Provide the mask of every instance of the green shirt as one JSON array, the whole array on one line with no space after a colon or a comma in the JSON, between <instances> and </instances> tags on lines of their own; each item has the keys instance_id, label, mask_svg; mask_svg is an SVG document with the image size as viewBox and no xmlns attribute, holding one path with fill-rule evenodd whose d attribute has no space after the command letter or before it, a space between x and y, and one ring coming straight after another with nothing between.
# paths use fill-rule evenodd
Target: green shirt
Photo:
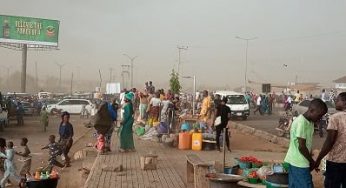
<instances>
[{"instance_id":1,"label":"green shirt","mask_svg":"<svg viewBox=\"0 0 346 188\"><path fill-rule=\"evenodd\" d=\"M306 147L308 148L309 152L311 152L312 146L312 142L314 130L314 124L306 119L303 115L300 115L293 121L290 132L290 143L288 151L285 158L285 161L293 166L301 168L307 168L311 165L309 165L309 161L300 153L299 148L298 137L306 140Z\"/></svg>"}]
</instances>

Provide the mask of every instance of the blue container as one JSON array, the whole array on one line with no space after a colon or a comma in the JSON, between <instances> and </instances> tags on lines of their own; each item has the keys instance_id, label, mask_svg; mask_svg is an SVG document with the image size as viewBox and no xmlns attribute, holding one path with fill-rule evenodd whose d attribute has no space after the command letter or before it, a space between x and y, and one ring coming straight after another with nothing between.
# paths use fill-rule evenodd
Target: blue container
<instances>
[{"instance_id":1,"label":"blue container","mask_svg":"<svg viewBox=\"0 0 346 188\"><path fill-rule=\"evenodd\" d=\"M224 174L232 174L232 167L225 167L224 170Z\"/></svg>"},{"instance_id":2,"label":"blue container","mask_svg":"<svg viewBox=\"0 0 346 188\"><path fill-rule=\"evenodd\" d=\"M251 168L251 163L249 162L245 162L239 161L239 167L242 169L246 169Z\"/></svg>"},{"instance_id":3,"label":"blue container","mask_svg":"<svg viewBox=\"0 0 346 188\"><path fill-rule=\"evenodd\" d=\"M189 124L185 122L185 124L184 122L181 126L181 130L184 131L190 131L190 125Z\"/></svg>"}]
</instances>

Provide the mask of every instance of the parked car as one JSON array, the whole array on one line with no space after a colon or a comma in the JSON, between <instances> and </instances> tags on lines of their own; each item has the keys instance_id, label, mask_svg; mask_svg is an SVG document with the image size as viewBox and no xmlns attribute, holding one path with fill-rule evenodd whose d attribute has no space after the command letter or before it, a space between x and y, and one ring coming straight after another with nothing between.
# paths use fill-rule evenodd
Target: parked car
<instances>
[{"instance_id":1,"label":"parked car","mask_svg":"<svg viewBox=\"0 0 346 188\"><path fill-rule=\"evenodd\" d=\"M95 105L89 100L85 99L64 99L55 104L51 104L47 105L47 111L51 113L58 111L66 111L72 114L80 114L82 110L83 106L85 106L85 109L88 110L89 113L91 113L92 109L95 109Z\"/></svg>"},{"instance_id":2,"label":"parked car","mask_svg":"<svg viewBox=\"0 0 346 188\"><path fill-rule=\"evenodd\" d=\"M307 99L297 104L293 105L293 112L297 112L298 114L302 114L306 112L307 111L311 101L311 99ZM336 112L335 105L334 103L330 101L327 101L325 102L328 108L328 114L334 114Z\"/></svg>"},{"instance_id":3,"label":"parked car","mask_svg":"<svg viewBox=\"0 0 346 188\"><path fill-rule=\"evenodd\" d=\"M32 103L26 102L21 102L22 105L24 110L24 115L28 115L33 116L35 113L35 108L30 104Z\"/></svg>"},{"instance_id":4,"label":"parked car","mask_svg":"<svg viewBox=\"0 0 346 188\"><path fill-rule=\"evenodd\" d=\"M244 94L235 92L233 91L218 91L213 94L215 95L217 94L221 96L221 98L226 97L228 100L226 105L230 107L231 111L231 116L234 117L240 117L244 120L246 120L250 114L250 107L246 99Z\"/></svg>"}]
</instances>

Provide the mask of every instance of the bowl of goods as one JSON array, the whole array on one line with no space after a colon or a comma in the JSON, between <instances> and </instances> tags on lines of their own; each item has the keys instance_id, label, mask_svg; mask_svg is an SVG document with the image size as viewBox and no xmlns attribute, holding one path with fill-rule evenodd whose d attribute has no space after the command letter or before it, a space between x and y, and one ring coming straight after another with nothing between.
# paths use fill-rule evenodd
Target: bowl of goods
<instances>
[{"instance_id":1,"label":"bowl of goods","mask_svg":"<svg viewBox=\"0 0 346 188\"><path fill-rule=\"evenodd\" d=\"M258 159L252 156L246 156L242 157L239 159L235 159L237 160L239 165L241 169L251 168L253 163L260 162L262 162L258 160Z\"/></svg>"},{"instance_id":2,"label":"bowl of goods","mask_svg":"<svg viewBox=\"0 0 346 188\"><path fill-rule=\"evenodd\" d=\"M256 171L254 171L250 173L247 177L248 182L252 184L257 184L259 179L257 175Z\"/></svg>"}]
</instances>

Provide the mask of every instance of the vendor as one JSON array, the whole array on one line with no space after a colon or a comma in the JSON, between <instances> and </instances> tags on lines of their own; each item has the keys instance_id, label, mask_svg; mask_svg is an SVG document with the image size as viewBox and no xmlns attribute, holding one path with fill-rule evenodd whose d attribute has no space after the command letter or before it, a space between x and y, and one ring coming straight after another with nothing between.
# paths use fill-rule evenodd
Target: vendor
<instances>
[{"instance_id":1,"label":"vendor","mask_svg":"<svg viewBox=\"0 0 346 188\"><path fill-rule=\"evenodd\" d=\"M228 126L228 122L231 117L231 109L226 105L227 101L227 99L225 96L221 101L220 105L217 107L216 108L216 112L213 123L214 121L215 123L215 119L220 116L221 118L221 124L217 125L214 125L216 129L216 143L218 151L222 151L220 149L220 135L224 128L226 128L226 138L225 138L228 150L231 151L229 140L228 129L227 124Z\"/></svg>"}]
</instances>

